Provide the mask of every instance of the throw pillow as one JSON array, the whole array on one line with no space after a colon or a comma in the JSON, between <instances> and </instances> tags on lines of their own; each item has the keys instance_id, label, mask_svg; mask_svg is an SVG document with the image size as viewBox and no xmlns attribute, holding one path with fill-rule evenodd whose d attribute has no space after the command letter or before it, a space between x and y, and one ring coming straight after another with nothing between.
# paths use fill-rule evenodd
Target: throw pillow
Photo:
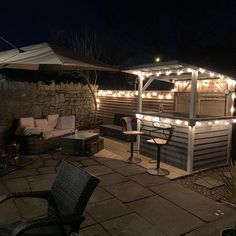
<instances>
[{"instance_id":1,"label":"throw pillow","mask_svg":"<svg viewBox=\"0 0 236 236\"><path fill-rule=\"evenodd\" d=\"M35 119L35 128L36 128L40 131L50 131L54 129L49 125L49 124L47 119Z\"/></svg>"},{"instance_id":2,"label":"throw pillow","mask_svg":"<svg viewBox=\"0 0 236 236\"><path fill-rule=\"evenodd\" d=\"M54 129L56 127L59 116L59 114L55 114L51 115L48 115L48 122L50 126Z\"/></svg>"},{"instance_id":3,"label":"throw pillow","mask_svg":"<svg viewBox=\"0 0 236 236\"><path fill-rule=\"evenodd\" d=\"M56 127L58 129L70 129L74 131L75 127L75 116L73 115L69 116L62 116L58 118L58 121Z\"/></svg>"}]
</instances>

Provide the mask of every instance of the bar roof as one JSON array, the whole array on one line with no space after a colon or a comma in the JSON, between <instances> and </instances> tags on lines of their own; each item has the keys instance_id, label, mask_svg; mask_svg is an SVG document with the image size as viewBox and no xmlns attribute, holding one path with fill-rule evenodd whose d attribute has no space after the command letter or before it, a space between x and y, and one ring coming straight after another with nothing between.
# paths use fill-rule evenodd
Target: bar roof
<instances>
[{"instance_id":1,"label":"bar roof","mask_svg":"<svg viewBox=\"0 0 236 236\"><path fill-rule=\"evenodd\" d=\"M191 74L193 70L196 70L200 72L199 75L199 79L205 79L210 78L214 79L221 78L235 79L230 76L214 70L210 70L206 68L201 67L187 64L177 61L178 60L172 60L174 61L169 61L150 64L146 64L122 68L122 71L128 73L136 75L141 75L144 77L152 77L155 79L170 82L173 80L181 80L191 79Z\"/></svg>"}]
</instances>

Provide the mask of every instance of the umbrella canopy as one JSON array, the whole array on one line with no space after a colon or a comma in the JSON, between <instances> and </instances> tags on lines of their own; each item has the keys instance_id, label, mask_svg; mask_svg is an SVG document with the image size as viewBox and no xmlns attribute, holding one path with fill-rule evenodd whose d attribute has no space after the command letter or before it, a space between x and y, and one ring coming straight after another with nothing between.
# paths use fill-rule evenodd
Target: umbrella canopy
<instances>
[{"instance_id":1,"label":"umbrella canopy","mask_svg":"<svg viewBox=\"0 0 236 236\"><path fill-rule=\"evenodd\" d=\"M14 49L6 51L0 52L0 68L14 69L35 70L50 71L57 70L55 71L78 70L89 70L112 71L118 71L118 68L95 60L86 58L82 56L78 56L66 50L56 46L45 43L39 43L41 44L32 45L20 48L21 50Z\"/></svg>"}]
</instances>

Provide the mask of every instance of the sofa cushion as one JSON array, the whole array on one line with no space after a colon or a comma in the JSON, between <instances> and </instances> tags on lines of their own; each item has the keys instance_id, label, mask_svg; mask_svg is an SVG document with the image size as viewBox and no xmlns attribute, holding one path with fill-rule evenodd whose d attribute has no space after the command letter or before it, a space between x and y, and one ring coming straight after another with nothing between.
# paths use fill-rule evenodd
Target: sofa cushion
<instances>
[{"instance_id":1,"label":"sofa cushion","mask_svg":"<svg viewBox=\"0 0 236 236\"><path fill-rule=\"evenodd\" d=\"M34 127L25 127L23 130L21 135L29 136L32 135L40 135L42 132L38 129Z\"/></svg>"},{"instance_id":2,"label":"sofa cushion","mask_svg":"<svg viewBox=\"0 0 236 236\"><path fill-rule=\"evenodd\" d=\"M54 114L52 115L48 115L48 119L47 117L49 125L54 129L56 127L59 116L59 114Z\"/></svg>"},{"instance_id":3,"label":"sofa cushion","mask_svg":"<svg viewBox=\"0 0 236 236\"><path fill-rule=\"evenodd\" d=\"M44 139L48 139L61 136L68 134L71 134L71 129L53 129L55 130L47 131L43 132L43 135Z\"/></svg>"},{"instance_id":4,"label":"sofa cushion","mask_svg":"<svg viewBox=\"0 0 236 236\"><path fill-rule=\"evenodd\" d=\"M75 129L75 116L73 115L69 116L62 116L58 118L58 123L57 121L56 129L71 129L73 132Z\"/></svg>"},{"instance_id":5,"label":"sofa cushion","mask_svg":"<svg viewBox=\"0 0 236 236\"><path fill-rule=\"evenodd\" d=\"M19 126L22 127L35 127L34 124L34 118L32 117L22 117L24 118L20 118L19 122Z\"/></svg>"},{"instance_id":6,"label":"sofa cushion","mask_svg":"<svg viewBox=\"0 0 236 236\"><path fill-rule=\"evenodd\" d=\"M43 132L46 131L50 131L54 129L49 125L49 124L47 119L35 119L35 126L38 130Z\"/></svg>"},{"instance_id":7,"label":"sofa cushion","mask_svg":"<svg viewBox=\"0 0 236 236\"><path fill-rule=\"evenodd\" d=\"M32 117L26 117L24 118L20 118L19 121L19 127L16 129L15 134L18 135L24 135L24 129L27 127L34 128L34 118Z\"/></svg>"}]
</instances>

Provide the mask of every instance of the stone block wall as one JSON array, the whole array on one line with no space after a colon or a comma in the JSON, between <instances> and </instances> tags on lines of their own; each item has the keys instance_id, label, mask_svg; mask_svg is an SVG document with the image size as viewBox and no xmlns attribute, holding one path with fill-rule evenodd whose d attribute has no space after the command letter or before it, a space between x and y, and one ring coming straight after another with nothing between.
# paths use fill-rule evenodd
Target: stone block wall
<instances>
[{"instance_id":1,"label":"stone block wall","mask_svg":"<svg viewBox=\"0 0 236 236\"><path fill-rule=\"evenodd\" d=\"M94 115L94 103L90 92L87 86L77 83L71 83L73 82L65 83L62 82L57 84L53 81L46 84L40 81L38 82L26 82L10 81L2 77L0 79L0 145L11 139L14 123L19 117L26 117L43 118L50 114L70 115L72 114L76 116L76 128L81 129L89 128Z\"/></svg>"}]
</instances>

